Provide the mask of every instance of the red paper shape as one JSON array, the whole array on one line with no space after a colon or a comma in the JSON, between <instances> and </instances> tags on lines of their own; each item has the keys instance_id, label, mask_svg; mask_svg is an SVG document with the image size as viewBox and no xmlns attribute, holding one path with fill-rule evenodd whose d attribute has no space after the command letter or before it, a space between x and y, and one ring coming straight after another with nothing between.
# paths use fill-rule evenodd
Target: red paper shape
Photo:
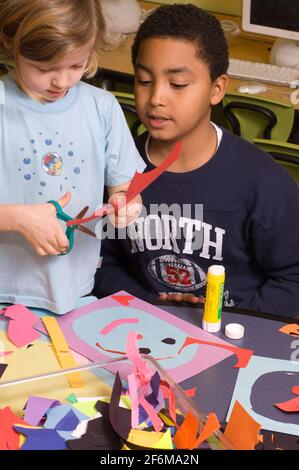
<instances>
[{"instance_id":1,"label":"red paper shape","mask_svg":"<svg viewBox=\"0 0 299 470\"><path fill-rule=\"evenodd\" d=\"M183 349L187 346L193 344L202 344L209 345L226 349L230 351L237 356L238 362L233 366L236 368L245 368L247 365L253 353L252 350L242 348L238 348L232 345L201 340L194 338L187 337L184 343L179 350L178 353L179 355Z\"/></svg>"},{"instance_id":2,"label":"red paper shape","mask_svg":"<svg viewBox=\"0 0 299 470\"><path fill-rule=\"evenodd\" d=\"M1 428L0 442L2 447L0 447L1 450L15 450L19 449L19 433L14 430L13 426L17 424L28 425L25 421L20 418L12 411L10 407L6 407L0 410L0 430Z\"/></svg>"},{"instance_id":3,"label":"red paper shape","mask_svg":"<svg viewBox=\"0 0 299 470\"><path fill-rule=\"evenodd\" d=\"M126 202L127 204L143 191L147 187L157 178L163 173L165 172L167 168L171 165L178 159L183 143L181 142L177 142L170 153L167 157L159 166L152 170L148 172L139 174L141 173L136 172L134 176L126 193Z\"/></svg>"},{"instance_id":4,"label":"red paper shape","mask_svg":"<svg viewBox=\"0 0 299 470\"><path fill-rule=\"evenodd\" d=\"M295 398L284 402L278 403L276 403L275 406L285 412L291 413L289 412L299 412L299 397L297 397Z\"/></svg>"},{"instance_id":5,"label":"red paper shape","mask_svg":"<svg viewBox=\"0 0 299 470\"><path fill-rule=\"evenodd\" d=\"M170 166L178 159L183 143L181 142L177 142L170 153L167 157L159 166L152 170L148 172L144 173L140 173L136 172L132 179L128 189L126 193L126 197L123 205L119 205L119 209L125 205L126 205L142 192L145 189L156 179ZM109 206L104 206L101 210L88 217L81 219L74 219L66 222L66 226L71 226L83 224L108 214L114 212L113 208Z\"/></svg>"},{"instance_id":6,"label":"red paper shape","mask_svg":"<svg viewBox=\"0 0 299 470\"><path fill-rule=\"evenodd\" d=\"M116 295L111 297L122 305L125 306L129 306L132 299L133 301L135 297L130 295Z\"/></svg>"}]
</instances>

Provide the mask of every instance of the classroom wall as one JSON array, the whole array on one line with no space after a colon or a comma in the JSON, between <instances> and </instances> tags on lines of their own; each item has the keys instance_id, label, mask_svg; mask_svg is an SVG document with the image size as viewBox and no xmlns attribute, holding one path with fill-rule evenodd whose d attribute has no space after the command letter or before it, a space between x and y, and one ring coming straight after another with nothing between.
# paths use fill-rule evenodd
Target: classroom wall
<instances>
[{"instance_id":1,"label":"classroom wall","mask_svg":"<svg viewBox=\"0 0 299 470\"><path fill-rule=\"evenodd\" d=\"M242 0L149 0L147 1L161 4L165 4L182 3L182 4L191 3L204 9L218 13L223 13L231 15L240 16L242 15Z\"/></svg>"}]
</instances>

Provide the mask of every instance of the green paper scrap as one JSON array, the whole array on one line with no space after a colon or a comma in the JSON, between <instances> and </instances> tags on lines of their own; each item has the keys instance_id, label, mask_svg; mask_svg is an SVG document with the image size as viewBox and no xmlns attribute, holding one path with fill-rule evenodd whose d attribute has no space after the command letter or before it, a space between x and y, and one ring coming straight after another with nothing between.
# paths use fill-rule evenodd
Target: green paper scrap
<instances>
[{"instance_id":1,"label":"green paper scrap","mask_svg":"<svg viewBox=\"0 0 299 470\"><path fill-rule=\"evenodd\" d=\"M78 401L76 395L72 393L73 394L71 394L65 399L68 401L73 404L77 402Z\"/></svg>"}]
</instances>

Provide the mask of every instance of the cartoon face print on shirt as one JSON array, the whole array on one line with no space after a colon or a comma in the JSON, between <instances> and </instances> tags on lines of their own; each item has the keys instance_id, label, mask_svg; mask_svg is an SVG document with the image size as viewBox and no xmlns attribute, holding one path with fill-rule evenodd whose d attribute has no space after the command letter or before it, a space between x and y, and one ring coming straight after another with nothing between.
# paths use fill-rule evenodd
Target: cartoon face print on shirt
<instances>
[{"instance_id":1,"label":"cartoon face print on shirt","mask_svg":"<svg viewBox=\"0 0 299 470\"><path fill-rule=\"evenodd\" d=\"M51 194L53 190L58 194L63 193L67 190L76 190L76 183L84 165L85 161L79 151L76 151L76 144L72 141L66 142L60 135L60 131L56 131L52 136L46 135L42 132L39 132L19 149L19 160L20 164L18 171L22 179L29 185L33 184L37 189L38 196L43 196L49 184L51 188Z\"/></svg>"}]
</instances>

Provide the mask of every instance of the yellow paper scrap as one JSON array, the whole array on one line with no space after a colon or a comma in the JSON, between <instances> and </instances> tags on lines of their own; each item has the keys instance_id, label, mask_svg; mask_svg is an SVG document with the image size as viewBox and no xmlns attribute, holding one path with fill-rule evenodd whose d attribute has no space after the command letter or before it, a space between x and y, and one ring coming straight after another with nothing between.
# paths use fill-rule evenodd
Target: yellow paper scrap
<instances>
[{"instance_id":1,"label":"yellow paper scrap","mask_svg":"<svg viewBox=\"0 0 299 470\"><path fill-rule=\"evenodd\" d=\"M41 318L48 332L50 337L56 354L59 362L63 370L64 369L73 368L77 366L77 364L69 349L68 345L64 337L59 325L57 321L54 317L46 316ZM74 388L79 388L84 387L84 383L82 380L82 375L78 372L74 372L66 376L70 386Z\"/></svg>"},{"instance_id":2,"label":"yellow paper scrap","mask_svg":"<svg viewBox=\"0 0 299 470\"><path fill-rule=\"evenodd\" d=\"M161 439L155 444L151 447L153 448L158 449L173 449L173 445L171 433L169 428L167 431L163 433L163 435Z\"/></svg>"},{"instance_id":3,"label":"yellow paper scrap","mask_svg":"<svg viewBox=\"0 0 299 470\"><path fill-rule=\"evenodd\" d=\"M161 432L147 431L136 429L131 429L127 439L128 443L129 443L147 448L154 448L154 445L160 441L163 436L164 433Z\"/></svg>"},{"instance_id":4,"label":"yellow paper scrap","mask_svg":"<svg viewBox=\"0 0 299 470\"><path fill-rule=\"evenodd\" d=\"M77 402L72 405L73 407L80 411L87 416L92 418L93 417L98 413L99 413L95 407L97 401L93 400L91 401L87 401Z\"/></svg>"}]
</instances>

